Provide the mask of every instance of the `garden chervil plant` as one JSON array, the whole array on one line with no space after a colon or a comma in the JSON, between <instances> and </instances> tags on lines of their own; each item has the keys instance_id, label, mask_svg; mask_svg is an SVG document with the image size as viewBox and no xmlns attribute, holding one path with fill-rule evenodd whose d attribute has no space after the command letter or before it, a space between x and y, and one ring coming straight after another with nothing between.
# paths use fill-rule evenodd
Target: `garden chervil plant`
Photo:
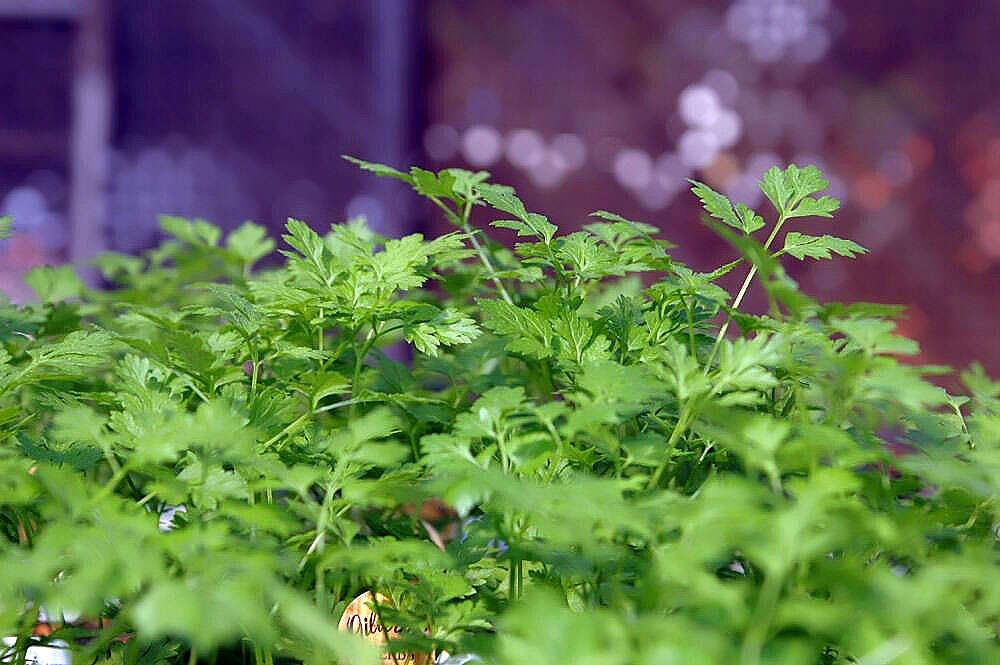
<instances>
[{"instance_id":1,"label":"garden chervil plant","mask_svg":"<svg viewBox=\"0 0 1000 665\"><path fill-rule=\"evenodd\" d=\"M0 308L0 530L0 631L13 638L3 658L24 663L27 648L60 640L78 663L375 663L379 654L336 626L345 606L367 590L377 594L380 624L394 627L390 649L398 653L475 653L492 663L911 665L1000 662L996 500L1000 473L1000 387L975 366L961 375L968 395L952 395L927 380L943 370L901 362L918 347L893 331L898 307L818 302L802 293L782 267L788 261L852 259L866 250L847 239L809 234L839 207L815 167L771 169L760 183L771 208L757 212L693 182L710 226L734 248L734 261L704 273L676 261L655 227L600 210L581 231L565 234L483 171L396 169L352 159L364 169L403 181L440 210L456 229L438 238L382 238L357 219L320 234L290 219L277 267L256 267L277 246L261 227L247 223L226 236L206 222L164 217L167 243L138 257L108 254L97 260L113 290L89 291L68 268L38 268L27 277L39 302ZM769 312L752 316L739 308L754 287L767 293ZM733 270L746 276L733 296L718 281ZM31 636L43 609L56 630L46 637Z\"/></svg>"}]
</instances>

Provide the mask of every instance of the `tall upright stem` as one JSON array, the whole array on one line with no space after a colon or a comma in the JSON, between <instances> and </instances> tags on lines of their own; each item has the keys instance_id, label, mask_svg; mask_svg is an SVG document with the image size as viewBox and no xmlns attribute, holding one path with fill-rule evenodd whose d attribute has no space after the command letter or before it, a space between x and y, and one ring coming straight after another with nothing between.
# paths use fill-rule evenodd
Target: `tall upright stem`
<instances>
[{"instance_id":1,"label":"tall upright stem","mask_svg":"<svg viewBox=\"0 0 1000 665\"><path fill-rule=\"evenodd\" d=\"M513 300L495 273L495 269L489 256L476 237L475 232L469 221L473 200L468 198L461 217L448 206L435 196L427 197L444 212L449 221L463 229L469 235L470 241L481 262L491 276L491 280L504 300L509 304L513 304Z\"/></svg>"},{"instance_id":2,"label":"tall upright stem","mask_svg":"<svg viewBox=\"0 0 1000 665\"><path fill-rule=\"evenodd\" d=\"M492 262L482 246L481 246L469 221L471 215L472 203L471 197L466 202L462 217L462 223L463 229L469 234L470 240L482 263L489 273L495 286L505 301L509 304L513 304L513 301L500 280L495 274L495 270Z\"/></svg>"},{"instance_id":3,"label":"tall upright stem","mask_svg":"<svg viewBox=\"0 0 1000 665\"><path fill-rule=\"evenodd\" d=\"M741 286L733 302L732 309L734 310L738 309L744 298L752 281L758 270L756 265L752 265ZM712 362L730 325L731 319L727 318L717 334L712 350L705 364L704 371L706 374L709 370ZM787 219L783 215L778 218L775 226L764 245L765 250L769 249L781 228Z\"/></svg>"}]
</instances>

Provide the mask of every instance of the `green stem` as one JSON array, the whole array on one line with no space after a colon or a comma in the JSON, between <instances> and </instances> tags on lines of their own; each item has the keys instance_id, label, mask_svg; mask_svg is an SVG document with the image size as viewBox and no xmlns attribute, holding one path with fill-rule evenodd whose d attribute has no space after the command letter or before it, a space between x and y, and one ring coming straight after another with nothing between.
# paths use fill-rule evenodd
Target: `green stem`
<instances>
[{"instance_id":1,"label":"green stem","mask_svg":"<svg viewBox=\"0 0 1000 665\"><path fill-rule=\"evenodd\" d=\"M24 378L27 375L38 366L42 362L37 362L33 360L17 374L17 375L0 388L0 396L4 395L8 391L20 385L21 382Z\"/></svg>"},{"instance_id":2,"label":"green stem","mask_svg":"<svg viewBox=\"0 0 1000 665\"><path fill-rule=\"evenodd\" d=\"M659 482L669 463L671 454L679 438L688 427L692 412L689 402L685 402L681 409L676 423L673 429L666 445L665 458L656 469L647 486L648 489L653 489L658 486Z\"/></svg>"},{"instance_id":3,"label":"green stem","mask_svg":"<svg viewBox=\"0 0 1000 665\"><path fill-rule=\"evenodd\" d=\"M408 432L408 438L410 443L411 451L413 456L414 462L419 462L420 458L420 453L418 445L416 440L413 434L415 428L411 428Z\"/></svg>"},{"instance_id":4,"label":"green stem","mask_svg":"<svg viewBox=\"0 0 1000 665\"><path fill-rule=\"evenodd\" d=\"M330 411L347 406L351 406L355 404L363 402L365 400L357 399L347 399L349 400L344 400L319 407L313 410L312 414L317 414Z\"/></svg>"},{"instance_id":5,"label":"green stem","mask_svg":"<svg viewBox=\"0 0 1000 665\"><path fill-rule=\"evenodd\" d=\"M248 402L252 402L256 392L258 382L260 361L259 360L259 354L255 344L250 340L248 338L248 344L250 348L252 367L250 394Z\"/></svg>"},{"instance_id":6,"label":"green stem","mask_svg":"<svg viewBox=\"0 0 1000 665\"><path fill-rule=\"evenodd\" d=\"M263 448L268 448L291 432L304 421L310 417L317 414L334 410L346 406L351 406L362 402L365 400L355 399L350 399L323 406L304 413L263 444Z\"/></svg>"},{"instance_id":7,"label":"green stem","mask_svg":"<svg viewBox=\"0 0 1000 665\"><path fill-rule=\"evenodd\" d=\"M775 573L771 573L766 577L759 597L742 644L740 661L741 665L759 665L761 653L769 631L780 594L782 583L782 579Z\"/></svg>"},{"instance_id":8,"label":"green stem","mask_svg":"<svg viewBox=\"0 0 1000 665\"><path fill-rule=\"evenodd\" d=\"M435 196L427 197L445 213L446 218L453 224L463 229L469 236L470 241L481 262L490 275L491 280L504 299L509 304L513 304L511 297L495 273L494 267L486 252L477 239L469 221L473 199L468 197L462 216L460 216Z\"/></svg>"},{"instance_id":9,"label":"green stem","mask_svg":"<svg viewBox=\"0 0 1000 665\"><path fill-rule=\"evenodd\" d=\"M364 365L364 361L379 336L377 329L377 322L373 321L367 337L359 350L356 345L355 350L356 357L352 383L351 386L352 398L357 399L359 393L358 386L360 382L360 378ZM355 403L352 407L351 414L353 418L356 414Z\"/></svg>"},{"instance_id":10,"label":"green stem","mask_svg":"<svg viewBox=\"0 0 1000 665\"><path fill-rule=\"evenodd\" d=\"M682 301L684 304L686 309L688 328L688 336L689 350L691 357L697 360L697 355L694 334L693 307L693 303L682 297Z\"/></svg>"},{"instance_id":11,"label":"green stem","mask_svg":"<svg viewBox=\"0 0 1000 665\"><path fill-rule=\"evenodd\" d=\"M523 589L523 563L522 559L518 558L512 561L510 571L510 594L511 600L517 601L522 597Z\"/></svg>"},{"instance_id":12,"label":"green stem","mask_svg":"<svg viewBox=\"0 0 1000 665\"><path fill-rule=\"evenodd\" d=\"M509 304L513 304L513 301L500 280L495 274L495 269L492 262L482 246L481 246L471 225L470 220L473 201L470 197L466 202L462 217L462 227L465 232L469 234L470 241L477 253L483 265L489 273L495 286L505 301Z\"/></svg>"},{"instance_id":13,"label":"green stem","mask_svg":"<svg viewBox=\"0 0 1000 665\"><path fill-rule=\"evenodd\" d=\"M207 397L196 385L194 377L190 375L188 375L192 380L190 386L193 391L197 395L205 402L209 401Z\"/></svg>"},{"instance_id":14,"label":"green stem","mask_svg":"<svg viewBox=\"0 0 1000 665\"><path fill-rule=\"evenodd\" d=\"M322 352L324 351L325 340L324 329L321 321L321 325L318 327L317 336L317 346L319 351ZM322 320L324 316L324 310L320 308L319 313L320 320Z\"/></svg>"},{"instance_id":15,"label":"green stem","mask_svg":"<svg viewBox=\"0 0 1000 665\"><path fill-rule=\"evenodd\" d=\"M312 415L312 412L307 411L291 423L284 428L277 434L263 444L263 448L268 448L291 432L304 421Z\"/></svg>"},{"instance_id":16,"label":"green stem","mask_svg":"<svg viewBox=\"0 0 1000 665\"><path fill-rule=\"evenodd\" d=\"M723 340L731 323L731 319L727 318L717 334L713 347L705 364L704 371L707 374ZM736 297L733 302L731 310L737 310L746 294L751 283L758 270L756 265L752 265L746 276ZM786 218L783 214L777 221L764 246L764 250L768 250L785 222Z\"/></svg>"},{"instance_id":17,"label":"green stem","mask_svg":"<svg viewBox=\"0 0 1000 665\"><path fill-rule=\"evenodd\" d=\"M126 465L119 468L97 494L94 495L84 506L81 513L93 507L99 503L112 493L117 486L124 478L130 467Z\"/></svg>"}]
</instances>

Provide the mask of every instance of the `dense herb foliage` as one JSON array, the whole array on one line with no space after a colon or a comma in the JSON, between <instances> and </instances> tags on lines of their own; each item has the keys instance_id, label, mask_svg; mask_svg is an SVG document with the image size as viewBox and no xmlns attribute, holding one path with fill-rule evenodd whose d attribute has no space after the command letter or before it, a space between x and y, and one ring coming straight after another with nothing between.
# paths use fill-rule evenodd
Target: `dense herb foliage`
<instances>
[{"instance_id":1,"label":"dense herb foliage","mask_svg":"<svg viewBox=\"0 0 1000 665\"><path fill-rule=\"evenodd\" d=\"M1000 578L995 531L1000 466L1000 387L975 367L961 375L968 397L951 395L925 378L946 370L900 362L917 344L893 333L898 308L869 304L821 304L801 293L781 263L855 256L866 250L849 240L800 232L823 225L838 207L815 167L769 170L760 185L774 210L756 212L694 182L709 225L734 248L735 261L706 273L676 262L656 228L601 211L581 231L565 234L484 172L410 170L357 162L376 175L400 179L436 205L457 230L440 238L380 238L357 219L320 234L290 219L278 268L254 269L277 245L249 222L226 236L205 222L162 218L169 241L140 258L108 254L98 262L114 290L88 291L68 268L38 268L27 278L40 303L0 308L0 629L17 640L6 656L22 661L39 614L83 616L49 636L74 645L76 663L374 663L378 654L335 625L347 602L369 588L389 597L382 619L404 628L398 651L472 652L500 664L909 665L999 663ZM766 290L770 312L757 316L738 310L749 288ZM512 251L477 229L484 222L519 238ZM734 297L716 282L733 270L746 277Z\"/></svg>"}]
</instances>

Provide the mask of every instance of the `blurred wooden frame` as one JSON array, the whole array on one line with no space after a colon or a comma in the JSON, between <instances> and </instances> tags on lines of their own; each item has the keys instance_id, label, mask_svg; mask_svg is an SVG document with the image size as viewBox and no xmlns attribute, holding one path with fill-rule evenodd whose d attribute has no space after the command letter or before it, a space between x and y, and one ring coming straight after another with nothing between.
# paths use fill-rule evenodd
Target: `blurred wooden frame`
<instances>
[{"instance_id":1,"label":"blurred wooden frame","mask_svg":"<svg viewBox=\"0 0 1000 665\"><path fill-rule=\"evenodd\" d=\"M75 29L71 84L71 118L68 136L44 136L53 141L69 141L68 259L91 286L99 284L98 272L87 262L112 244L108 229L109 215L110 160L115 114L116 85L112 54L113 32L113 0L0 0L0 21L27 22L59 21L71 23ZM423 98L419 82L424 74L419 68L420 34L425 0L374 0L364 5L373 30L370 46L372 105L379 130L368 132L366 152L394 165L410 164L416 152L421 121L419 111ZM370 186L387 209L386 219L393 224L382 230L397 236L415 229L409 206L398 195L405 188L389 179L381 179ZM280 34L262 13L251 10L246 0L212 0L216 10L227 9L246 26L266 29L267 34ZM366 129L359 117L365 106L330 110L325 102L318 106L336 126L353 117L360 133ZM38 137L30 137L29 144L38 145ZM310 95L306 102L317 103ZM25 132L17 132L22 140Z\"/></svg>"},{"instance_id":2,"label":"blurred wooden frame","mask_svg":"<svg viewBox=\"0 0 1000 665\"><path fill-rule=\"evenodd\" d=\"M0 20L17 21L70 21L76 28L71 87L72 115L70 132L69 161L70 184L69 205L70 234L68 259L79 267L82 276L93 285L98 273L83 264L106 248L105 228L110 148L114 97L110 50L110 0L0 0Z\"/></svg>"}]
</instances>

